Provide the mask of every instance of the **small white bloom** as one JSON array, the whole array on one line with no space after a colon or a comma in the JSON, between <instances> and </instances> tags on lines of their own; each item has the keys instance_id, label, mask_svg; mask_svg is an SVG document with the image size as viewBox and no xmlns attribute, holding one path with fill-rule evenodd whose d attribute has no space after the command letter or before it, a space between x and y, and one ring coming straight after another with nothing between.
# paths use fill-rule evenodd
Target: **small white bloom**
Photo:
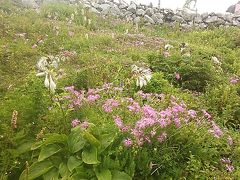
<instances>
[{"instance_id":1,"label":"small white bloom","mask_svg":"<svg viewBox=\"0 0 240 180\"><path fill-rule=\"evenodd\" d=\"M49 88L50 84L48 76L48 74L46 72L44 84L46 88Z\"/></svg>"},{"instance_id":2,"label":"small white bloom","mask_svg":"<svg viewBox=\"0 0 240 180\"><path fill-rule=\"evenodd\" d=\"M37 77L41 77L46 75L46 72L41 72L36 74Z\"/></svg>"},{"instance_id":3,"label":"small white bloom","mask_svg":"<svg viewBox=\"0 0 240 180\"><path fill-rule=\"evenodd\" d=\"M213 63L219 66L221 66L222 63L219 61L217 57L213 56L212 59Z\"/></svg>"},{"instance_id":4,"label":"small white bloom","mask_svg":"<svg viewBox=\"0 0 240 180\"><path fill-rule=\"evenodd\" d=\"M51 92L55 92L56 86L55 82L53 80L51 74L49 80L50 78L50 88Z\"/></svg>"},{"instance_id":5,"label":"small white bloom","mask_svg":"<svg viewBox=\"0 0 240 180\"><path fill-rule=\"evenodd\" d=\"M169 44L167 44L164 46L165 50L171 50L169 49L173 48L173 46Z\"/></svg>"}]
</instances>

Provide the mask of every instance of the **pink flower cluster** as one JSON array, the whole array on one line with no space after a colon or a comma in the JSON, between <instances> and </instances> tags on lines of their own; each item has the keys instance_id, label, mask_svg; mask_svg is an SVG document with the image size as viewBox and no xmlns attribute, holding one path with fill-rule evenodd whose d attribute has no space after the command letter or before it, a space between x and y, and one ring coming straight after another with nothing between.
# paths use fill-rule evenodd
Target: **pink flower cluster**
<instances>
[{"instance_id":1,"label":"pink flower cluster","mask_svg":"<svg viewBox=\"0 0 240 180\"><path fill-rule=\"evenodd\" d=\"M230 78L230 83L235 85L236 84L240 81L240 78L236 76Z\"/></svg>"},{"instance_id":2,"label":"pink flower cluster","mask_svg":"<svg viewBox=\"0 0 240 180\"><path fill-rule=\"evenodd\" d=\"M75 120L72 120L71 124L73 128L79 125L81 125L79 126L83 129L87 129L89 127L89 123L86 121L85 121L81 123L81 121L77 119L73 119Z\"/></svg>"},{"instance_id":3,"label":"pink flower cluster","mask_svg":"<svg viewBox=\"0 0 240 180\"><path fill-rule=\"evenodd\" d=\"M229 172L233 172L235 168L234 167L232 164L231 160L228 158L225 157L220 159L221 163L225 166L225 169Z\"/></svg>"},{"instance_id":4,"label":"pink flower cluster","mask_svg":"<svg viewBox=\"0 0 240 180\"><path fill-rule=\"evenodd\" d=\"M107 99L103 105L104 106L102 106L105 112L112 112L114 107L118 107L120 105L118 101L113 99Z\"/></svg>"},{"instance_id":5,"label":"pink flower cluster","mask_svg":"<svg viewBox=\"0 0 240 180\"><path fill-rule=\"evenodd\" d=\"M182 123L187 123L195 118L198 113L194 110L187 110L186 106L183 102L177 103L174 98L172 99L171 106L163 110L159 111L149 105L145 105L141 106L131 98L126 98L126 101L131 105L127 106L127 107L130 112L139 113L141 116L139 120L133 126L125 125L121 118L118 116L114 116L114 122L121 132L125 132L132 137L133 142L140 146L146 143L151 143L155 138L159 143L163 143L167 138L167 134L164 128L172 125L179 129L182 125Z\"/></svg>"}]
</instances>

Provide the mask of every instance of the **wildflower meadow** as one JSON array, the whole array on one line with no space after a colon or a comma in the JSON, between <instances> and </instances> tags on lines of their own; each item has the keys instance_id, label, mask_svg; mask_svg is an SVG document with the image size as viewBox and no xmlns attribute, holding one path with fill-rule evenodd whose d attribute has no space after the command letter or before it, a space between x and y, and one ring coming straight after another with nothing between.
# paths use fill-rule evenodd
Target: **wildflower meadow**
<instances>
[{"instance_id":1,"label":"wildflower meadow","mask_svg":"<svg viewBox=\"0 0 240 180\"><path fill-rule=\"evenodd\" d=\"M85 7L62 4L46 4L37 9L23 7L13 0L0 1L0 153L0 180L31 180L35 179L52 180L154 180L177 179L240 179L240 38L240 27L218 27L182 29L176 23L173 27L168 24L149 26L140 23L136 25L116 17L102 16L92 13Z\"/></svg>"}]
</instances>

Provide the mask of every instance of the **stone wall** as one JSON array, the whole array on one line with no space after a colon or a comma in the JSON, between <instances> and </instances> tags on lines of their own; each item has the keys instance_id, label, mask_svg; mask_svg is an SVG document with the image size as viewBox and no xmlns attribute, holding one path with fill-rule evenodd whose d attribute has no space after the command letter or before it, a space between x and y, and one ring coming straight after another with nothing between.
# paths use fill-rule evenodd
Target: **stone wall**
<instances>
[{"instance_id":1,"label":"stone wall","mask_svg":"<svg viewBox=\"0 0 240 180\"><path fill-rule=\"evenodd\" d=\"M208 13L200 14L188 12L181 10L176 10L174 11L170 9L160 9L151 5L147 5L135 4L133 1L129 4L125 3L124 0L118 0L118 2L111 0L60 0L72 4L81 4L85 7L91 9L89 10L93 12L103 16L112 15L122 19L125 19L136 24L143 22L147 25L156 25L165 23L169 23L171 25L178 24L183 27L187 28L195 26L196 27L205 28L209 26L235 26L240 27L240 15L236 15L228 13L224 14L218 13ZM55 1L53 0L45 0L48 1Z\"/></svg>"},{"instance_id":2,"label":"stone wall","mask_svg":"<svg viewBox=\"0 0 240 180\"><path fill-rule=\"evenodd\" d=\"M170 9L160 9L151 5L147 5L135 4L133 1L129 4L125 3L121 3L108 0L97 0L99 1L82 0L81 2L84 6L89 7L91 11L99 14L104 16L110 14L117 17L125 19L134 23L138 23L144 21L148 25L161 24L166 23L175 24L180 24L180 26L187 28L193 26L203 28L210 26L236 26L240 27L240 15L236 15L228 13L224 14L218 13L206 13L202 14L192 13L181 10L176 10L174 11Z\"/></svg>"}]
</instances>

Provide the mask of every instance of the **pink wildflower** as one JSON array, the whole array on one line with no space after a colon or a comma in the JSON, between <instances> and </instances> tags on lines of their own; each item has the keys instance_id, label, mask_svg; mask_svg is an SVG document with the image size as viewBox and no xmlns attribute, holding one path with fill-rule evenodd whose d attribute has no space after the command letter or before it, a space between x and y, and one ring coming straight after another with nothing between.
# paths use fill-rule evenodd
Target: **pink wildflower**
<instances>
[{"instance_id":1,"label":"pink wildflower","mask_svg":"<svg viewBox=\"0 0 240 180\"><path fill-rule=\"evenodd\" d=\"M209 129L209 132L215 136L216 138L220 138L223 134L223 133L219 126L217 126L213 121L212 126L212 127L213 128Z\"/></svg>"},{"instance_id":2,"label":"pink wildflower","mask_svg":"<svg viewBox=\"0 0 240 180\"><path fill-rule=\"evenodd\" d=\"M233 140L231 136L228 136L227 141L230 146L234 145L233 144Z\"/></svg>"},{"instance_id":3,"label":"pink wildflower","mask_svg":"<svg viewBox=\"0 0 240 180\"><path fill-rule=\"evenodd\" d=\"M226 170L229 172L233 172L235 168L234 167L234 166L230 164L226 164L225 167L226 165Z\"/></svg>"},{"instance_id":4,"label":"pink wildflower","mask_svg":"<svg viewBox=\"0 0 240 180\"><path fill-rule=\"evenodd\" d=\"M163 142L167 139L167 134L164 132L157 138L158 142L162 143Z\"/></svg>"},{"instance_id":5,"label":"pink wildflower","mask_svg":"<svg viewBox=\"0 0 240 180\"><path fill-rule=\"evenodd\" d=\"M89 127L89 123L86 121L84 121L84 122L80 124L80 125L82 129L87 129Z\"/></svg>"},{"instance_id":6,"label":"pink wildflower","mask_svg":"<svg viewBox=\"0 0 240 180\"><path fill-rule=\"evenodd\" d=\"M180 73L176 72L175 73L175 78L178 80L181 78Z\"/></svg>"},{"instance_id":7,"label":"pink wildflower","mask_svg":"<svg viewBox=\"0 0 240 180\"><path fill-rule=\"evenodd\" d=\"M32 50L33 49L37 48L37 44L35 44L32 46Z\"/></svg>"},{"instance_id":8,"label":"pink wildflower","mask_svg":"<svg viewBox=\"0 0 240 180\"><path fill-rule=\"evenodd\" d=\"M121 118L118 116L114 116L113 119L114 117L114 121L118 128L122 128L124 125Z\"/></svg>"},{"instance_id":9,"label":"pink wildflower","mask_svg":"<svg viewBox=\"0 0 240 180\"><path fill-rule=\"evenodd\" d=\"M87 98L88 103L89 102L93 102L100 98L100 95L96 94L97 95L89 95Z\"/></svg>"},{"instance_id":10,"label":"pink wildflower","mask_svg":"<svg viewBox=\"0 0 240 180\"><path fill-rule=\"evenodd\" d=\"M104 111L107 112L111 112L114 110L111 108L115 107L118 107L119 106L119 102L117 100L111 99L107 99L109 100L106 100L102 107L103 107Z\"/></svg>"},{"instance_id":11,"label":"pink wildflower","mask_svg":"<svg viewBox=\"0 0 240 180\"><path fill-rule=\"evenodd\" d=\"M80 121L78 119L74 119L71 123L71 124L73 128L80 124Z\"/></svg>"},{"instance_id":12,"label":"pink wildflower","mask_svg":"<svg viewBox=\"0 0 240 180\"><path fill-rule=\"evenodd\" d=\"M235 76L236 77L231 77L230 79L230 83L235 85L236 84L239 82L240 78Z\"/></svg>"},{"instance_id":13,"label":"pink wildflower","mask_svg":"<svg viewBox=\"0 0 240 180\"><path fill-rule=\"evenodd\" d=\"M128 138L123 141L123 142L126 147L129 147L133 145L131 144L133 144L131 139Z\"/></svg>"}]
</instances>

